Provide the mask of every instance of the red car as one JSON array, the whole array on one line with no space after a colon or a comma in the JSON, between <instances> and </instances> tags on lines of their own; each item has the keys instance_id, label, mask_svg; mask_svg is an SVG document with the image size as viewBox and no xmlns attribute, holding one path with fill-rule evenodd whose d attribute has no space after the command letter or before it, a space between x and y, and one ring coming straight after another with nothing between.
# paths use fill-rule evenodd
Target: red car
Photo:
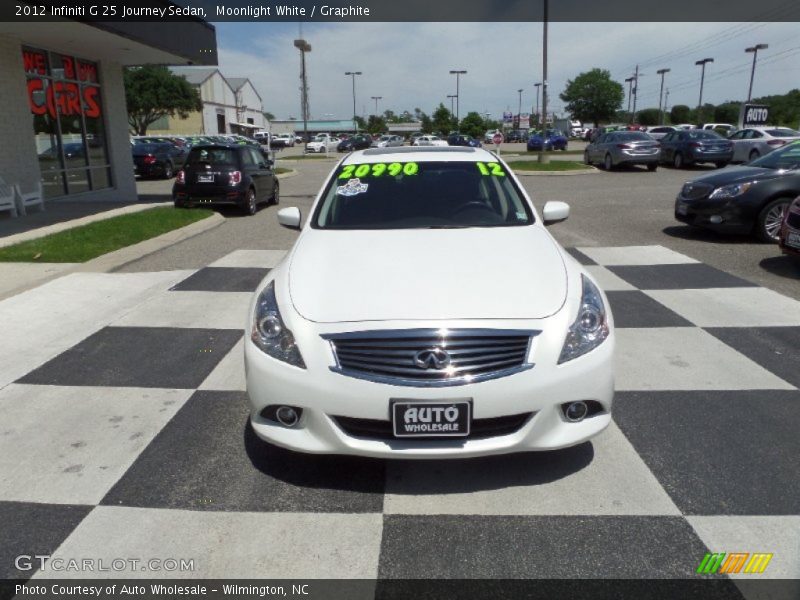
<instances>
[{"instance_id":1,"label":"red car","mask_svg":"<svg viewBox=\"0 0 800 600\"><path fill-rule=\"evenodd\" d=\"M789 207L785 214L779 238L779 244L783 253L800 257L800 196L798 196Z\"/></svg>"}]
</instances>

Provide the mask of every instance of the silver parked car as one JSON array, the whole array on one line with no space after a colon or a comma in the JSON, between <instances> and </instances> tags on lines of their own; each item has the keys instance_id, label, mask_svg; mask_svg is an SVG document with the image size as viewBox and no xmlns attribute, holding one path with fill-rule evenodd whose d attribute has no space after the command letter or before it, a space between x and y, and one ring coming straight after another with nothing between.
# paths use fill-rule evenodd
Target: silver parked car
<instances>
[{"instance_id":1,"label":"silver parked car","mask_svg":"<svg viewBox=\"0 0 800 600\"><path fill-rule=\"evenodd\" d=\"M605 170L610 170L620 165L646 165L649 171L656 171L659 162L660 150L660 144L646 133L634 131L615 131L602 134L593 140L586 148L584 152L584 164L601 164Z\"/></svg>"},{"instance_id":2,"label":"silver parked car","mask_svg":"<svg viewBox=\"0 0 800 600\"><path fill-rule=\"evenodd\" d=\"M677 130L677 127L671 126L652 126L654 127L649 127L646 133L656 140L660 140L669 133Z\"/></svg>"},{"instance_id":3,"label":"silver parked car","mask_svg":"<svg viewBox=\"0 0 800 600\"><path fill-rule=\"evenodd\" d=\"M737 131L728 138L733 144L733 157L732 162L750 162L790 142L800 139L800 132L784 127L755 127L747 128Z\"/></svg>"},{"instance_id":4,"label":"silver parked car","mask_svg":"<svg viewBox=\"0 0 800 600\"><path fill-rule=\"evenodd\" d=\"M371 147L376 148L393 147L402 146L404 143L404 137L397 135L383 135L378 139L372 142Z\"/></svg>"}]
</instances>

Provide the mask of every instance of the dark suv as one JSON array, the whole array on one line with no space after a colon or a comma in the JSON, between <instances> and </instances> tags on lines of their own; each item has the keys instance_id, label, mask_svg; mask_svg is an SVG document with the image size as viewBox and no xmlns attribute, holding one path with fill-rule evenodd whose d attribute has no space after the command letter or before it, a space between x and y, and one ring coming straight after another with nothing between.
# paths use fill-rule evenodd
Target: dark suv
<instances>
[{"instance_id":1,"label":"dark suv","mask_svg":"<svg viewBox=\"0 0 800 600\"><path fill-rule=\"evenodd\" d=\"M237 205L250 215L255 214L259 203L279 204L279 184L273 169L273 163L260 149L250 145L235 145L213 144L193 147L189 153L183 168L177 173L173 191L173 199L176 207L189 207L197 205Z\"/></svg>"}]
</instances>

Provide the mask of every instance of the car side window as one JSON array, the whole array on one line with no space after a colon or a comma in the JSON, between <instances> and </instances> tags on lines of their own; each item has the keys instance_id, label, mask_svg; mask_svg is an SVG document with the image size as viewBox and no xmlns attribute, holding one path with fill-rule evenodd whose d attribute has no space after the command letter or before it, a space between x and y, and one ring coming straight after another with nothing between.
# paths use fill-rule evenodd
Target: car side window
<instances>
[{"instance_id":1,"label":"car side window","mask_svg":"<svg viewBox=\"0 0 800 600\"><path fill-rule=\"evenodd\" d=\"M751 136L755 139L764 137L764 135L762 132L755 130L753 130L753 135Z\"/></svg>"},{"instance_id":2,"label":"car side window","mask_svg":"<svg viewBox=\"0 0 800 600\"><path fill-rule=\"evenodd\" d=\"M254 158L252 151L248 148L244 148L242 152L242 156L243 162L245 167L255 167L258 163Z\"/></svg>"},{"instance_id":3,"label":"car side window","mask_svg":"<svg viewBox=\"0 0 800 600\"><path fill-rule=\"evenodd\" d=\"M743 130L737 132L730 136L730 139L736 140L741 139L743 139L745 131Z\"/></svg>"}]
</instances>

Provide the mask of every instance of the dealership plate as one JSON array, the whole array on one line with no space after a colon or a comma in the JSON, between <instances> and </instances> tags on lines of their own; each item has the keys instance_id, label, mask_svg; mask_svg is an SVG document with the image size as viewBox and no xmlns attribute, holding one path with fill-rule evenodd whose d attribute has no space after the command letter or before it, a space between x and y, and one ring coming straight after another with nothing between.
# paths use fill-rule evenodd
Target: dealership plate
<instances>
[{"instance_id":1,"label":"dealership plate","mask_svg":"<svg viewBox=\"0 0 800 600\"><path fill-rule=\"evenodd\" d=\"M681 215L687 215L688 213L688 207L689 206L684 203L679 203L676 208L676 212Z\"/></svg>"},{"instance_id":2,"label":"dealership plate","mask_svg":"<svg viewBox=\"0 0 800 600\"><path fill-rule=\"evenodd\" d=\"M789 232L789 233L786 239L786 245L791 247L800 249L800 233L794 232Z\"/></svg>"},{"instance_id":3,"label":"dealership plate","mask_svg":"<svg viewBox=\"0 0 800 600\"><path fill-rule=\"evenodd\" d=\"M197 182L200 183L213 183L214 181L214 175L202 174L198 174L197 177Z\"/></svg>"},{"instance_id":4,"label":"dealership plate","mask_svg":"<svg viewBox=\"0 0 800 600\"><path fill-rule=\"evenodd\" d=\"M424 402L401 400L391 400L392 421L394 436L399 438L412 437L464 437L469 435L471 419L471 400L461 400L446 402Z\"/></svg>"}]
</instances>

